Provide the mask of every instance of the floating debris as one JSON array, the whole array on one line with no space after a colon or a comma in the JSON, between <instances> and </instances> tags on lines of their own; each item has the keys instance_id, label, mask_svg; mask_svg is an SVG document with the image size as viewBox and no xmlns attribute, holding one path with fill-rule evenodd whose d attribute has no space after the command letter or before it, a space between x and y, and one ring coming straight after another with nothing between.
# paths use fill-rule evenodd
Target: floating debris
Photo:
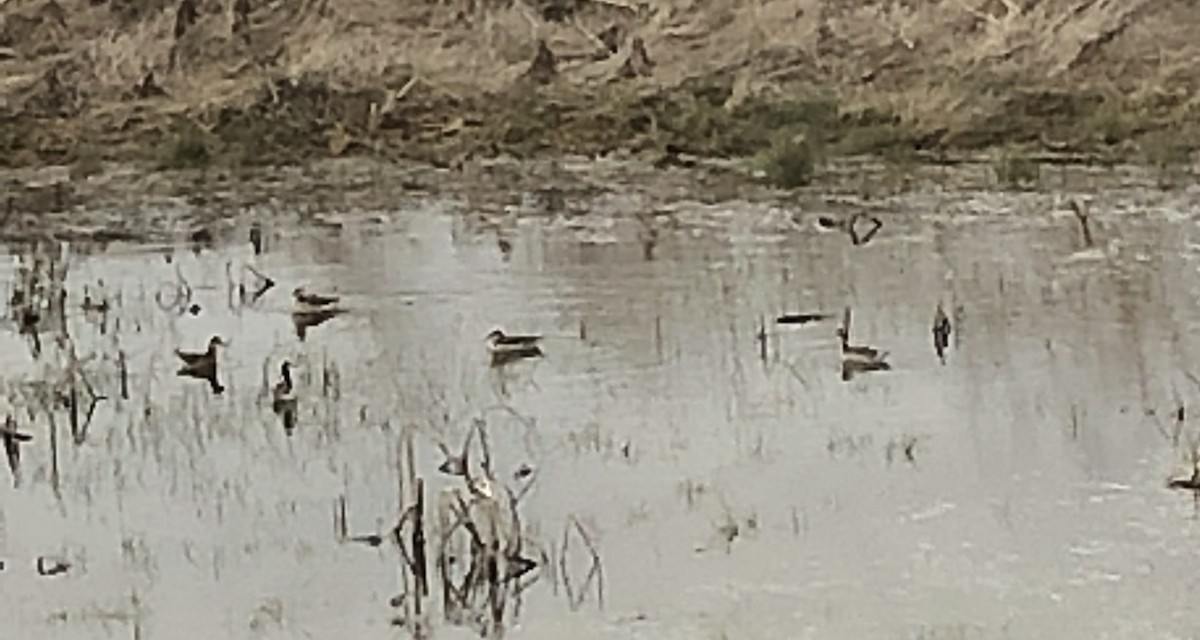
<instances>
[{"instance_id":1,"label":"floating debris","mask_svg":"<svg viewBox=\"0 0 1200 640\"><path fill-rule=\"evenodd\" d=\"M776 324L807 324L826 320L831 318L832 314L818 313L792 313L778 316L776 319Z\"/></svg>"},{"instance_id":2,"label":"floating debris","mask_svg":"<svg viewBox=\"0 0 1200 640\"><path fill-rule=\"evenodd\" d=\"M64 559L46 556L39 556L36 561L36 570L39 575L49 577L64 574L71 568L71 564Z\"/></svg>"}]
</instances>

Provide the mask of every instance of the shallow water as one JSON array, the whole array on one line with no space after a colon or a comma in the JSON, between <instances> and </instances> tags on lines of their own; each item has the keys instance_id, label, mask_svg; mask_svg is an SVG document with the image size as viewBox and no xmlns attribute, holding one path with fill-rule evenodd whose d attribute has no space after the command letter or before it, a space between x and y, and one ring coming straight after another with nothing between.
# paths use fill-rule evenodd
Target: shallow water
<instances>
[{"instance_id":1,"label":"shallow water","mask_svg":"<svg viewBox=\"0 0 1200 640\"><path fill-rule=\"evenodd\" d=\"M396 521L396 451L402 428L416 427L421 468L435 492L452 481L437 473L436 438L456 446L474 416L485 416L500 478L525 463L537 468L537 483L520 505L529 538L551 545L574 514L598 541L605 569L604 608L592 598L574 612L548 575L530 589L509 637L794 638L1182 638L1200 633L1198 523L1192 497L1164 488L1167 477L1187 474L1186 446L1171 443L1172 412L1200 394L1189 373L1199 306L1190 198L1116 189L1094 204L1100 248L1084 252L1073 217L1055 214L1049 198L981 192L921 193L885 204L887 226L863 248L792 220L794 211L764 204L681 202L658 208L651 224L637 197L609 195L579 205L585 215L548 212L526 196L504 216L482 214L466 201L430 198L391 212L339 218L340 228L277 224L261 257L242 241L200 251L110 245L104 252L74 258L68 282L77 308L81 287L101 279L114 305L104 334L76 310L68 322L79 353L115 354L114 335L130 359L130 400L120 400L111 363L98 356L86 369L109 399L101 402L80 446L61 434L56 496L45 419L28 427L38 440L24 450L22 486L1 481L0 637L129 638L170 638L397 637L388 600L398 591L396 552L335 541L332 504L345 497L351 533L385 532ZM834 320L797 328L770 323L779 313L820 310L839 315L853 307L852 339L889 350L894 369L841 380ZM298 283L340 294L350 311L296 338L289 315L289 292ZM174 348L200 349L214 332L231 341L221 363L225 393L214 397L203 382L175 377ZM482 338L492 327L545 334L546 359L489 369ZM286 437L269 407L266 385L284 356L297 363L302 413L296 435ZM279 283L252 306L230 304L226 264L252 263ZM22 339L7 331L0 339L9 385L41 375ZM933 354L929 325L938 300L954 313L957 332L945 366ZM154 293L173 294L177 266L203 310L195 317L163 309ZM32 570L40 554L65 555L74 565L64 576L41 577ZM435 623L435 637L470 637L469 632ZM765 359L755 336L764 317L769 332ZM718 529L732 520L739 533L727 547ZM648 223L658 230L657 245L647 251Z\"/></svg>"}]
</instances>

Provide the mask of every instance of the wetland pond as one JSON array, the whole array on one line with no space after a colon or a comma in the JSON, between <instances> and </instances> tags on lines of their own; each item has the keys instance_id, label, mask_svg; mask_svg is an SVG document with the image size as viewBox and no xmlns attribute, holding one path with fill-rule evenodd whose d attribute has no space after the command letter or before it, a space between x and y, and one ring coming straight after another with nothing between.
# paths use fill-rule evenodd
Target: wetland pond
<instances>
[{"instance_id":1,"label":"wetland pond","mask_svg":"<svg viewBox=\"0 0 1200 640\"><path fill-rule=\"evenodd\" d=\"M478 423L497 479L517 495L524 556L537 562L504 613L504 635L513 638L1195 638L1200 632L1200 522L1191 493L1167 489L1167 479L1191 474L1189 451L1200 430L1190 417L1200 386L1193 374L1200 309L1194 191L1155 191L1116 182L1055 194L931 188L867 202L814 194L805 202L657 199L618 185L576 198L516 189L483 197L451 193L415 195L316 219L282 206L264 225L261 255L246 240L254 214L231 220L207 246L125 243L52 245L47 254L67 256L65 321L75 365L55 327L41 328L39 357L11 318L0 337L8 410L34 439L22 446L19 484L0 467L0 638L400 638L414 630L400 552L388 534L399 519L407 440L424 483L427 525L436 528L438 496L463 479L439 472L439 442L455 451ZM853 308L853 342L887 349L892 368L843 379L837 330L845 307ZM544 357L492 368L483 337L493 328L543 335ZM213 334L230 343L219 352L222 393L177 374L176 348L201 350ZM291 292L298 285L339 296L346 312L296 336ZM814 216L860 209L876 211L886 225L866 246L813 227ZM100 396L90 417L71 420L57 396L32 392L74 370ZM447 622L433 569L421 635L478 638L481 626L470 616ZM285 359L295 364L296 429L287 435L271 408L271 388ZM1064 197L1091 198L1097 248L1085 249ZM945 364L934 355L930 326L939 301L955 324ZM257 299L236 291L250 265L276 284ZM775 324L780 313L815 311L834 317L800 326ZM21 282L14 259L0 271L7 300ZM38 575L39 556L70 566L58 575ZM81 311L85 290L108 311ZM603 569L589 581L591 541ZM350 540L370 533L384 538L375 546Z\"/></svg>"}]
</instances>

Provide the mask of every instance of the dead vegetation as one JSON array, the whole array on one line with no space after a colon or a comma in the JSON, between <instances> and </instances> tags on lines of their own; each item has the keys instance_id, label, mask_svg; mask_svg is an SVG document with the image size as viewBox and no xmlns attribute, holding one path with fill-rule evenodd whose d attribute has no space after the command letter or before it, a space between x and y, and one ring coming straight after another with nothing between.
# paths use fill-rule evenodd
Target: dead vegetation
<instances>
[{"instance_id":1,"label":"dead vegetation","mask_svg":"<svg viewBox=\"0 0 1200 640\"><path fill-rule=\"evenodd\" d=\"M1075 152L1119 148L1169 127L1190 132L1198 122L1193 43L1186 26L1200 17L1200 6L1144 0L959 0L929 3L768 0L750 5L723 0L547 0L414 2L299 0L275 3L180 0L9 0L0 7L0 96L0 149L9 165L69 161L82 149L103 149L107 156L163 159L161 148L195 127L210 137L201 154L194 145L183 157L242 163L277 163L315 156L367 153L452 165L472 156L562 151L601 154L617 149L659 150L673 144L698 154L759 157L782 153L790 166L783 183L802 185L805 161L797 155L796 135L805 135L805 156L989 147L1001 144ZM1155 164L1191 152L1186 141L1182 150L1153 143L1142 155Z\"/></svg>"}]
</instances>

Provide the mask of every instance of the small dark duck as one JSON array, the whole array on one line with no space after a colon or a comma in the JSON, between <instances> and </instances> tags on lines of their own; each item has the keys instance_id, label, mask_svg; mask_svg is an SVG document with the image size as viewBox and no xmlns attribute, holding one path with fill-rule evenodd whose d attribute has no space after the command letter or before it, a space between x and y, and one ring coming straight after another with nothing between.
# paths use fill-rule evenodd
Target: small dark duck
<instances>
[{"instance_id":1,"label":"small dark duck","mask_svg":"<svg viewBox=\"0 0 1200 640\"><path fill-rule=\"evenodd\" d=\"M39 556L36 561L36 570L38 575L48 577L56 576L67 572L71 567L71 563L64 559L55 557L43 556Z\"/></svg>"},{"instance_id":2,"label":"small dark duck","mask_svg":"<svg viewBox=\"0 0 1200 640\"><path fill-rule=\"evenodd\" d=\"M945 313L940 301L936 307L932 327L933 342L935 351L942 365L946 364L945 353L949 346L952 329L951 323L948 317Z\"/></svg>"},{"instance_id":3,"label":"small dark duck","mask_svg":"<svg viewBox=\"0 0 1200 640\"><path fill-rule=\"evenodd\" d=\"M336 305L340 297L314 294L307 293L303 287L298 287L293 291L294 305L292 312L292 318L297 337L304 342L308 329L319 325L345 312L345 310Z\"/></svg>"},{"instance_id":4,"label":"small dark duck","mask_svg":"<svg viewBox=\"0 0 1200 640\"><path fill-rule=\"evenodd\" d=\"M183 366L177 371L177 375L202 379L208 381L214 394L221 394L225 388L219 383L217 373L218 369L217 352L217 347L229 346L218 336L212 336L205 352L186 352L176 348L176 354L183 362Z\"/></svg>"},{"instance_id":5,"label":"small dark duck","mask_svg":"<svg viewBox=\"0 0 1200 640\"><path fill-rule=\"evenodd\" d=\"M31 441L33 436L18 431L15 419L9 414L0 426L0 438L3 442L9 468L13 477L14 487L20 487L20 448L21 444Z\"/></svg>"},{"instance_id":6,"label":"small dark duck","mask_svg":"<svg viewBox=\"0 0 1200 640\"><path fill-rule=\"evenodd\" d=\"M294 313L302 314L307 313L320 313L330 311L340 299L339 297L308 293L304 286L298 286L293 290L294 308Z\"/></svg>"},{"instance_id":7,"label":"small dark duck","mask_svg":"<svg viewBox=\"0 0 1200 640\"><path fill-rule=\"evenodd\" d=\"M492 358L494 364L501 364L524 358L536 358L544 355L539 345L542 337L538 335L508 335L498 328L488 333L485 339L488 351Z\"/></svg>"},{"instance_id":8,"label":"small dark duck","mask_svg":"<svg viewBox=\"0 0 1200 640\"><path fill-rule=\"evenodd\" d=\"M279 416L283 422L285 433L290 436L294 431L296 423L297 399L291 373L291 363L285 360L281 366L281 378L274 386L272 392L272 411Z\"/></svg>"},{"instance_id":9,"label":"small dark duck","mask_svg":"<svg viewBox=\"0 0 1200 640\"><path fill-rule=\"evenodd\" d=\"M217 348L229 345L219 337L214 335L210 339L207 348L204 352L188 352L178 349L175 352L184 364L184 368L192 370L202 370L208 368L215 368L217 364Z\"/></svg>"}]
</instances>

